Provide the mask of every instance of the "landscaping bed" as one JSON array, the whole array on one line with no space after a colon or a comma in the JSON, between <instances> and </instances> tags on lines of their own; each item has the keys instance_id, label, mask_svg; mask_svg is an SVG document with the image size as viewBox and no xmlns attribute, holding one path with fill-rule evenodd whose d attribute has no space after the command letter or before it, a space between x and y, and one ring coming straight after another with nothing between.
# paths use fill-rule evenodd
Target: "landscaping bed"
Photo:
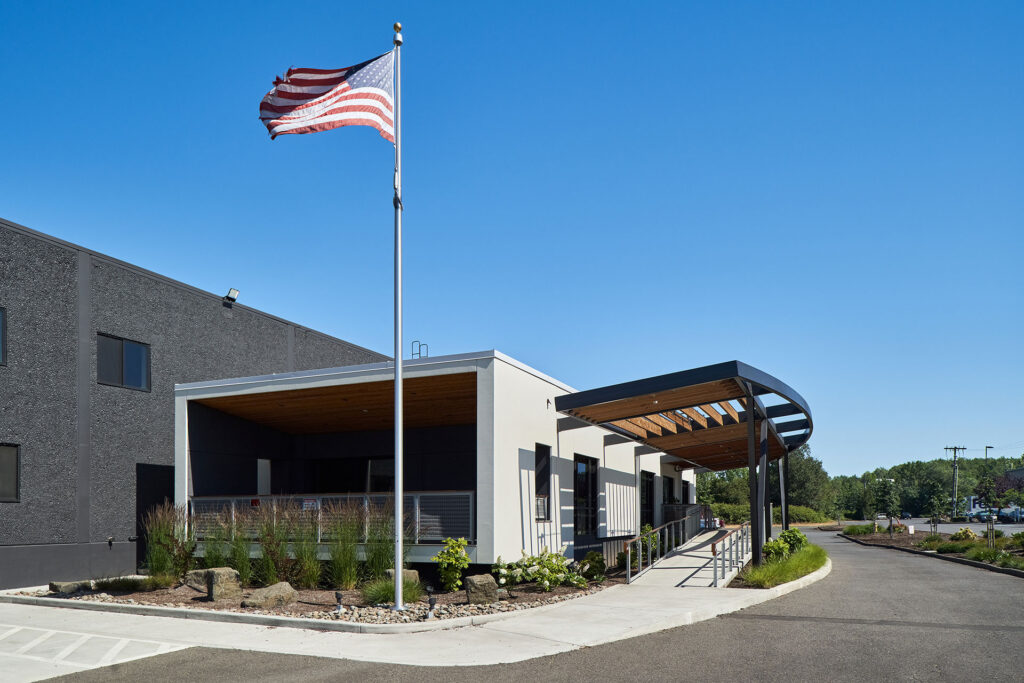
<instances>
[{"instance_id":1,"label":"landscaping bed","mask_svg":"<svg viewBox=\"0 0 1024 683\"><path fill-rule=\"evenodd\" d=\"M18 595L67 599L67 600L222 611L247 614L338 620L373 624L402 623L426 620L429 608L427 596L406 604L407 610L399 613L391 609L392 603L368 605L359 590L342 591L343 612L336 612L335 592L328 590L298 590L295 603L263 608L243 608L240 601L252 596L254 589L244 589L241 598L210 601L205 593L184 584L176 587L149 591L79 591L70 595L44 591L23 591ZM546 593L533 584L518 587L509 595L506 591L497 602L485 604L469 604L465 591L433 594L436 599L435 619L446 619L523 610L592 594L621 581L609 580L603 583L591 583L585 588L559 586Z\"/></svg>"},{"instance_id":2,"label":"landscaping bed","mask_svg":"<svg viewBox=\"0 0 1024 683\"><path fill-rule=\"evenodd\" d=\"M827 552L822 548L809 543L805 535L797 529L791 528L780 534L778 538L765 543L763 547L764 561L760 566L748 565L728 584L730 588L766 589L793 581L816 571L825 565L828 560Z\"/></svg>"},{"instance_id":3,"label":"landscaping bed","mask_svg":"<svg viewBox=\"0 0 1024 683\"><path fill-rule=\"evenodd\" d=\"M989 548L985 538L976 535L967 528L954 533L922 534L894 533L891 538L887 530L876 533L862 533L867 530L863 528L854 528L855 533L847 533L839 534L864 544L886 547L894 547L933 552L951 557L956 557L1008 569L1024 570L1024 533L1016 533L1012 537L998 536L995 540L995 547Z\"/></svg>"}]
</instances>

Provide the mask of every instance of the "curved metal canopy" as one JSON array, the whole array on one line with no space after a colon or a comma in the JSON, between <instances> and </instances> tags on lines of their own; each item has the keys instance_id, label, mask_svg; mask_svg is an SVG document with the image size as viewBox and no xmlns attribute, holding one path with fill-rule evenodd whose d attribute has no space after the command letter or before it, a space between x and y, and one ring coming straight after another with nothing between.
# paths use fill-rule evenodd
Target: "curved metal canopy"
<instances>
[{"instance_id":1,"label":"curved metal canopy","mask_svg":"<svg viewBox=\"0 0 1024 683\"><path fill-rule=\"evenodd\" d=\"M807 442L814 427L810 409L803 397L782 381L739 360L722 363L560 396L555 399L555 408L564 414L610 430L697 467L713 470L725 470L748 465L749 445L747 420L752 408L756 431L767 422L769 459L777 459ZM777 419L793 416L783 423Z\"/></svg>"}]
</instances>

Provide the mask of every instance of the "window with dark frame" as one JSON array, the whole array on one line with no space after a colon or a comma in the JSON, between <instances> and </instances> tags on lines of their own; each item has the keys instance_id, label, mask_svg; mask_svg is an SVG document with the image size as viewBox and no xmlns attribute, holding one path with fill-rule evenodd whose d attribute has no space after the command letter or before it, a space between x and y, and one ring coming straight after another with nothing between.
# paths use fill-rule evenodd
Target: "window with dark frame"
<instances>
[{"instance_id":1,"label":"window with dark frame","mask_svg":"<svg viewBox=\"0 0 1024 683\"><path fill-rule=\"evenodd\" d=\"M674 481L671 477L663 476L663 504L672 504L676 502L675 498Z\"/></svg>"},{"instance_id":2,"label":"window with dark frame","mask_svg":"<svg viewBox=\"0 0 1024 683\"><path fill-rule=\"evenodd\" d=\"M0 444L0 502L20 502L20 447L13 444Z\"/></svg>"},{"instance_id":3,"label":"window with dark frame","mask_svg":"<svg viewBox=\"0 0 1024 683\"><path fill-rule=\"evenodd\" d=\"M7 364L7 328L6 309L0 306L0 366Z\"/></svg>"},{"instance_id":4,"label":"window with dark frame","mask_svg":"<svg viewBox=\"0 0 1024 683\"><path fill-rule=\"evenodd\" d=\"M151 391L150 345L100 333L97 336L97 382L101 384L144 391Z\"/></svg>"},{"instance_id":5,"label":"window with dark frame","mask_svg":"<svg viewBox=\"0 0 1024 683\"><path fill-rule=\"evenodd\" d=\"M546 445L537 443L535 447L535 520L540 521L551 521L550 491L551 469L550 463L551 455L551 447Z\"/></svg>"}]
</instances>

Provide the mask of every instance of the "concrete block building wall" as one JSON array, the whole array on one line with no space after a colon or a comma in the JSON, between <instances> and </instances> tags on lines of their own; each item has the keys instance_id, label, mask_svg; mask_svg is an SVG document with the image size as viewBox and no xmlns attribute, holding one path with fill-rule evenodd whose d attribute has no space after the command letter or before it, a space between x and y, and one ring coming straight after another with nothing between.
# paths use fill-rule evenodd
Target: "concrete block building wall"
<instances>
[{"instance_id":1,"label":"concrete block building wall","mask_svg":"<svg viewBox=\"0 0 1024 683\"><path fill-rule=\"evenodd\" d=\"M174 383L386 361L383 355L238 304L226 306L220 297L0 219L0 305L7 317L7 363L0 366L0 442L20 447L19 502L0 502L0 587L133 570L136 552L128 537L135 534L136 464L174 465ZM97 383L97 335L102 333L146 344L150 353L151 390L141 391Z\"/></svg>"}]
</instances>

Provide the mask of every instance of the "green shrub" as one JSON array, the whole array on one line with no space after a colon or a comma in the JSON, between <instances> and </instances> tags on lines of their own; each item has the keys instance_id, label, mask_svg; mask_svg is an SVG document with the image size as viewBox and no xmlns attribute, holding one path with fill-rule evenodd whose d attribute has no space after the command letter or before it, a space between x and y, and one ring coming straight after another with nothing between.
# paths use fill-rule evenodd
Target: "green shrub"
<instances>
[{"instance_id":1,"label":"green shrub","mask_svg":"<svg viewBox=\"0 0 1024 683\"><path fill-rule=\"evenodd\" d=\"M282 581L286 581L290 578L292 562L287 553L287 541L289 536L291 517L288 510L284 505L278 506L269 503L260 507L256 515L258 542L260 549L260 555L255 562L254 578L260 585L269 586Z\"/></svg>"},{"instance_id":2,"label":"green shrub","mask_svg":"<svg viewBox=\"0 0 1024 683\"><path fill-rule=\"evenodd\" d=\"M448 537L444 541L445 547L430 559L438 563L438 571L442 585L447 592L454 592L462 586L462 571L469 566L470 559L466 550L468 543L465 538L453 539Z\"/></svg>"},{"instance_id":3,"label":"green shrub","mask_svg":"<svg viewBox=\"0 0 1024 683\"><path fill-rule=\"evenodd\" d=\"M812 508L798 505L789 505L789 519L790 523L823 523L831 521L828 516ZM773 522L777 524L781 524L781 507L773 506ZM749 507L745 518L749 518Z\"/></svg>"},{"instance_id":4,"label":"green shrub","mask_svg":"<svg viewBox=\"0 0 1024 683\"><path fill-rule=\"evenodd\" d=\"M982 562L993 563L1004 553L996 548L989 548L982 546L978 546L970 548L966 551L965 556L968 559Z\"/></svg>"},{"instance_id":5,"label":"green shrub","mask_svg":"<svg viewBox=\"0 0 1024 683\"><path fill-rule=\"evenodd\" d=\"M361 590L364 600L369 604L374 605L394 602L394 583L392 579L385 578L371 581L364 585ZM418 582L406 579L402 582L403 602L418 602L423 595L422 585Z\"/></svg>"},{"instance_id":6,"label":"green shrub","mask_svg":"<svg viewBox=\"0 0 1024 683\"><path fill-rule=\"evenodd\" d=\"M993 529L993 537L996 539L1003 538L1005 534L1003 530L999 529Z\"/></svg>"},{"instance_id":7,"label":"green shrub","mask_svg":"<svg viewBox=\"0 0 1024 683\"><path fill-rule=\"evenodd\" d=\"M743 504L711 503L712 516L720 518L726 524L739 524L750 519L750 509L749 505Z\"/></svg>"},{"instance_id":8,"label":"green shrub","mask_svg":"<svg viewBox=\"0 0 1024 683\"><path fill-rule=\"evenodd\" d=\"M922 543L943 542L942 536L938 534L929 534L923 538Z\"/></svg>"},{"instance_id":9,"label":"green shrub","mask_svg":"<svg viewBox=\"0 0 1024 683\"><path fill-rule=\"evenodd\" d=\"M295 557L292 566L292 582L296 588L314 589L319 586L322 573L322 566L318 556L318 534L319 514L318 510L296 510L291 526L293 533L292 553Z\"/></svg>"},{"instance_id":10,"label":"green shrub","mask_svg":"<svg viewBox=\"0 0 1024 683\"><path fill-rule=\"evenodd\" d=\"M964 553L975 546L974 541L962 541L958 542L947 542L940 544L936 547L936 551L943 554L950 553Z\"/></svg>"},{"instance_id":11,"label":"green shrub","mask_svg":"<svg viewBox=\"0 0 1024 683\"><path fill-rule=\"evenodd\" d=\"M166 501L161 505L151 508L143 517L144 533L147 539L146 562L151 575L170 575L180 579L195 565L194 554L196 545L194 525L187 523L187 515L184 507L177 507Z\"/></svg>"},{"instance_id":12,"label":"green shrub","mask_svg":"<svg viewBox=\"0 0 1024 683\"><path fill-rule=\"evenodd\" d=\"M213 519L209 529L203 533L203 562L205 568L223 567L227 565L227 557L228 541L231 532L230 521L230 512L221 510Z\"/></svg>"},{"instance_id":13,"label":"green shrub","mask_svg":"<svg viewBox=\"0 0 1024 683\"><path fill-rule=\"evenodd\" d=\"M799 550L779 560L765 562L758 566L751 565L742 571L740 575L745 583L763 588L768 588L797 579L821 568L827 560L827 553L820 547L812 544L808 544Z\"/></svg>"},{"instance_id":14,"label":"green shrub","mask_svg":"<svg viewBox=\"0 0 1024 683\"><path fill-rule=\"evenodd\" d=\"M780 538L767 541L763 544L762 550L764 560L768 562L783 560L790 552L790 547L788 543Z\"/></svg>"},{"instance_id":15,"label":"green shrub","mask_svg":"<svg viewBox=\"0 0 1024 683\"><path fill-rule=\"evenodd\" d=\"M852 536L857 535L864 535L876 533L874 524L864 524L862 525L848 525L844 527L842 533Z\"/></svg>"},{"instance_id":16,"label":"green shrub","mask_svg":"<svg viewBox=\"0 0 1024 683\"><path fill-rule=\"evenodd\" d=\"M339 506L330 506L321 512L327 520L328 548L329 557L326 570L328 584L334 589L349 590L355 587L358 580L359 569L358 554L358 545L362 534L363 524L362 506L352 503L346 503Z\"/></svg>"},{"instance_id":17,"label":"green shrub","mask_svg":"<svg viewBox=\"0 0 1024 683\"><path fill-rule=\"evenodd\" d=\"M607 568L605 559L603 553L596 551L589 551L582 562L580 573L587 579L593 581L604 581Z\"/></svg>"},{"instance_id":18,"label":"green shrub","mask_svg":"<svg viewBox=\"0 0 1024 683\"><path fill-rule=\"evenodd\" d=\"M977 535L969 527L963 527L950 536L950 541L973 541L977 539Z\"/></svg>"},{"instance_id":19,"label":"green shrub","mask_svg":"<svg viewBox=\"0 0 1024 683\"><path fill-rule=\"evenodd\" d=\"M249 513L236 510L234 517L234 524L228 550L228 565L238 572L241 585L246 586L251 585L253 578L253 564L250 556L251 544L249 529L253 516Z\"/></svg>"},{"instance_id":20,"label":"green shrub","mask_svg":"<svg viewBox=\"0 0 1024 683\"><path fill-rule=\"evenodd\" d=\"M616 556L616 565L619 570L625 570L628 560L628 554L624 551L619 551Z\"/></svg>"},{"instance_id":21,"label":"green shrub","mask_svg":"<svg viewBox=\"0 0 1024 683\"><path fill-rule=\"evenodd\" d=\"M1001 567L1024 570L1024 557L1016 556L1008 554L1002 554L997 561L997 565Z\"/></svg>"},{"instance_id":22,"label":"green shrub","mask_svg":"<svg viewBox=\"0 0 1024 683\"><path fill-rule=\"evenodd\" d=\"M779 539L785 542L789 547L789 552L795 552L808 544L808 539L799 529L791 528L779 534Z\"/></svg>"},{"instance_id":23,"label":"green shrub","mask_svg":"<svg viewBox=\"0 0 1024 683\"><path fill-rule=\"evenodd\" d=\"M567 546L563 545L559 553L550 552L545 546L539 555L531 556L524 551L521 559L513 563L505 563L499 555L491 570L498 576L498 584L510 588L520 583L536 583L542 590L547 592L560 585L570 585L580 588L586 587L586 578L569 567L569 559L563 555Z\"/></svg>"},{"instance_id":24,"label":"green shrub","mask_svg":"<svg viewBox=\"0 0 1024 683\"><path fill-rule=\"evenodd\" d=\"M1024 550L1024 532L1016 532L1011 537L1016 544Z\"/></svg>"}]
</instances>

